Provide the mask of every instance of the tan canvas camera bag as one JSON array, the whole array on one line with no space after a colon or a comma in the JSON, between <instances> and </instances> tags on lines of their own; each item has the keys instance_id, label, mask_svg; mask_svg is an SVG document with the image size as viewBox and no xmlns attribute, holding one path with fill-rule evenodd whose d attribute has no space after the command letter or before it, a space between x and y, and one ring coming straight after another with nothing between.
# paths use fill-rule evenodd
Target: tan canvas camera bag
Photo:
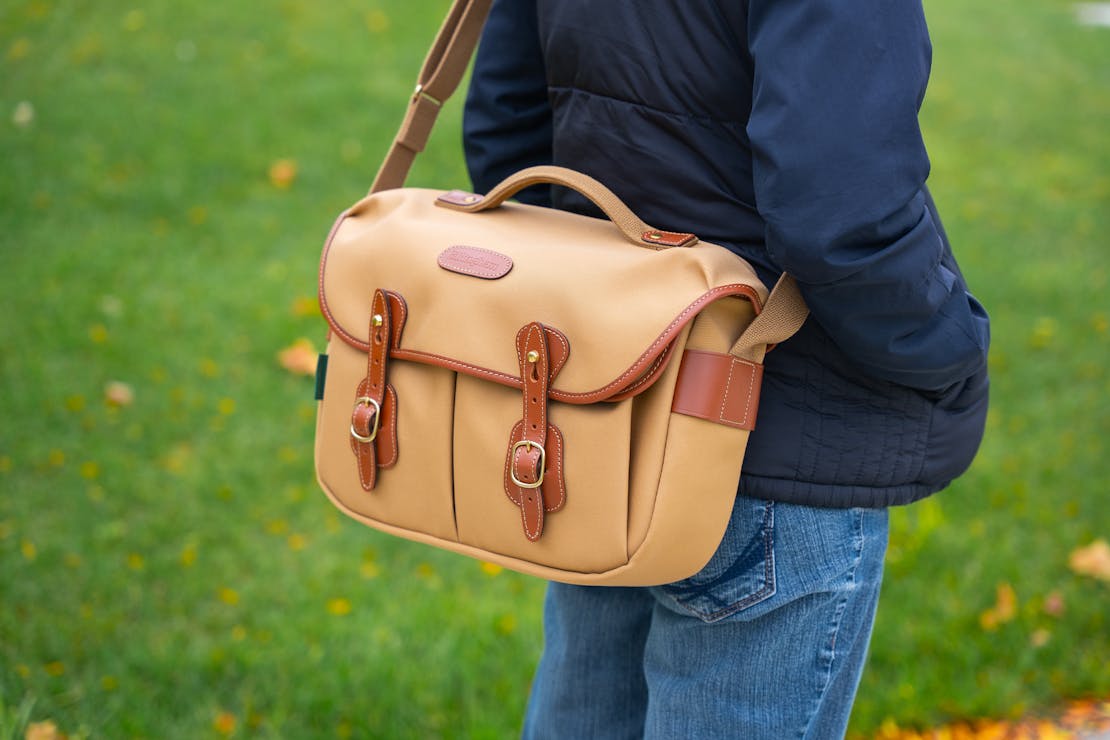
<instances>
[{"instance_id":1,"label":"tan canvas camera bag","mask_svg":"<svg viewBox=\"0 0 1110 740\"><path fill-rule=\"evenodd\" d=\"M457 0L431 51L403 125L370 193L340 216L326 241L319 270L319 298L331 332L318 379L316 462L318 481L336 506L351 517L377 529L549 579L595 585L648 585L675 581L697 572L714 553L730 517L748 434L754 426L765 350L795 333L807 313L792 279L783 278L769 297L750 265L725 248L647 226L599 182L572 170L540 166L514 174L486 195L401 187L415 153L423 148L440 105L456 88L480 32L489 1ZM541 182L575 188L601 208L607 220L508 202L520 189Z\"/></svg>"}]
</instances>

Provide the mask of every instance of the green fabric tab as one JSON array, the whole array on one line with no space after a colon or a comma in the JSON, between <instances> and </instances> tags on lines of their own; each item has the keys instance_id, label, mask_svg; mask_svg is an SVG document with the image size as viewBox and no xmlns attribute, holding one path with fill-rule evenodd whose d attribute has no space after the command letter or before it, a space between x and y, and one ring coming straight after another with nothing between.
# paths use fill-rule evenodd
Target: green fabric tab
<instances>
[{"instance_id":1,"label":"green fabric tab","mask_svg":"<svg viewBox=\"0 0 1110 740\"><path fill-rule=\"evenodd\" d=\"M327 371L328 357L326 354L319 354L318 359L315 377L315 400L319 401L323 399Z\"/></svg>"}]
</instances>

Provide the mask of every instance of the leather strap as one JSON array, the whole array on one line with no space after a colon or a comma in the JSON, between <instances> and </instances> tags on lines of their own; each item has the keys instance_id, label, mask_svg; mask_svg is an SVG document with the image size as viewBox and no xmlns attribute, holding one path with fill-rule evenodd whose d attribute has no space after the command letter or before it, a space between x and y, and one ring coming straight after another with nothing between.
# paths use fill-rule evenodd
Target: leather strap
<instances>
[{"instance_id":1,"label":"leather strap","mask_svg":"<svg viewBox=\"0 0 1110 740\"><path fill-rule=\"evenodd\" d=\"M730 354L688 349L683 355L672 401L672 411L678 413L749 431L754 429L760 394L763 365L736 358Z\"/></svg>"},{"instance_id":2,"label":"leather strap","mask_svg":"<svg viewBox=\"0 0 1110 740\"><path fill-rule=\"evenodd\" d=\"M398 403L395 389L386 383L388 360L394 331L391 302L385 291L375 290L372 302L369 334L370 340L366 376L358 386L351 424L351 447L356 457L361 485L368 492L375 487L379 468L388 468L396 463L398 456L396 425Z\"/></svg>"},{"instance_id":3,"label":"leather strap","mask_svg":"<svg viewBox=\"0 0 1110 740\"><path fill-rule=\"evenodd\" d=\"M548 421L548 388L558 368L552 368L548 345L548 332L542 324L533 321L518 332L516 344L523 389L523 416L511 432L506 460L504 482L506 494L520 509L525 536L531 541L537 541L543 532L545 511L556 511L565 503L565 487L563 477L563 442L561 432Z\"/></svg>"}]
</instances>

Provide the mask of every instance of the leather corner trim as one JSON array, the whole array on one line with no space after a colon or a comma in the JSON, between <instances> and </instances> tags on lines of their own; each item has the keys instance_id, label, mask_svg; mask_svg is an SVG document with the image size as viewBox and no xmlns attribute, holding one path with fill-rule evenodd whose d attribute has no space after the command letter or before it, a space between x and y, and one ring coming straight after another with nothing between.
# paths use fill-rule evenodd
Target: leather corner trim
<instances>
[{"instance_id":1,"label":"leather corner trim","mask_svg":"<svg viewBox=\"0 0 1110 740\"><path fill-rule=\"evenodd\" d=\"M672 404L673 412L749 431L754 429L759 401L763 369L763 365L737 358L729 354L687 349L683 354Z\"/></svg>"},{"instance_id":2,"label":"leather corner trim","mask_svg":"<svg viewBox=\"0 0 1110 740\"><path fill-rule=\"evenodd\" d=\"M513 269L513 262L511 258L498 252L482 248L463 245L454 245L446 249L437 256L437 264L443 269L456 273L489 280L501 279Z\"/></svg>"}]
</instances>

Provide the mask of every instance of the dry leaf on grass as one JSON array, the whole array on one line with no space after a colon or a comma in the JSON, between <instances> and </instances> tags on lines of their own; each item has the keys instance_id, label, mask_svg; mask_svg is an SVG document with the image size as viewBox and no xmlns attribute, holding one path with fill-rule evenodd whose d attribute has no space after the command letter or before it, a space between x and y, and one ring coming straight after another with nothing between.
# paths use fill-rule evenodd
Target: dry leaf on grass
<instances>
[{"instance_id":1,"label":"dry leaf on grass","mask_svg":"<svg viewBox=\"0 0 1110 740\"><path fill-rule=\"evenodd\" d=\"M290 159L280 159L273 162L268 173L271 184L280 189L288 189L296 177L297 173L297 165L295 161Z\"/></svg>"},{"instance_id":2,"label":"dry leaf on grass","mask_svg":"<svg viewBox=\"0 0 1110 740\"><path fill-rule=\"evenodd\" d=\"M131 405L134 400L134 393L133 389L129 384L117 381L109 382L105 387L104 392L105 401L110 405L122 407Z\"/></svg>"},{"instance_id":3,"label":"dry leaf on grass","mask_svg":"<svg viewBox=\"0 0 1110 740\"><path fill-rule=\"evenodd\" d=\"M1110 582L1110 544L1105 540L1099 539L1086 546L1074 550L1069 557L1069 569L1078 574L1092 577L1103 581Z\"/></svg>"},{"instance_id":4,"label":"dry leaf on grass","mask_svg":"<svg viewBox=\"0 0 1110 740\"><path fill-rule=\"evenodd\" d=\"M312 376L316 373L317 359L317 353L311 341L302 337L278 354L278 360L280 365L289 372L302 375Z\"/></svg>"},{"instance_id":5,"label":"dry leaf on grass","mask_svg":"<svg viewBox=\"0 0 1110 740\"><path fill-rule=\"evenodd\" d=\"M1015 619L1017 608L1017 597L1013 588L1007 581L997 585L995 605L980 615L980 624L986 630L994 630L1000 625Z\"/></svg>"},{"instance_id":6,"label":"dry leaf on grass","mask_svg":"<svg viewBox=\"0 0 1110 740\"><path fill-rule=\"evenodd\" d=\"M32 722L27 726L25 734L25 740L65 740L66 736L58 731L57 727L54 722L48 720L41 722Z\"/></svg>"}]
</instances>

